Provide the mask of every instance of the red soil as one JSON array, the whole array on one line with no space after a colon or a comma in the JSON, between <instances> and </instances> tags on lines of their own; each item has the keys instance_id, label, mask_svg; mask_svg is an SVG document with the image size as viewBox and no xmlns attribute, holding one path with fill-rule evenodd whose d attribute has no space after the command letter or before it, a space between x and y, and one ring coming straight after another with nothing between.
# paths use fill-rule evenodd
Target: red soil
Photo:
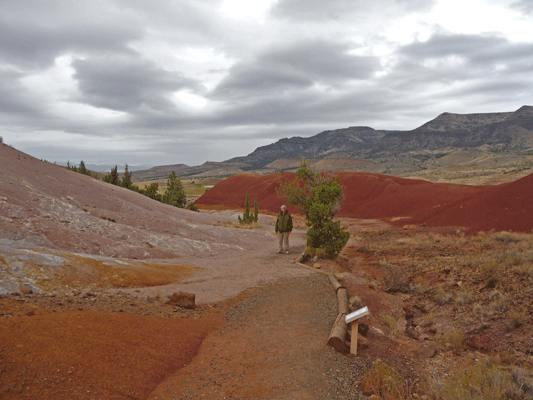
<instances>
[{"instance_id":1,"label":"red soil","mask_svg":"<svg viewBox=\"0 0 533 400\"><path fill-rule=\"evenodd\" d=\"M429 226L461 226L472 232L484 230L501 230L530 232L533 228L533 174L513 182L494 186L474 186L451 184L433 183L421 180L409 179L370 173L346 172L337 172L340 182L345 188L345 200L342 210L338 213L339 217L366 219L386 219L398 225L413 224L425 224ZM245 192L249 193L250 203L257 196L259 209L277 213L283 201L276 196L276 188L282 183L295 178L293 172L273 175L261 176L249 174L236 175L218 184L196 201L196 205L208 208L223 204L232 207L243 208ZM295 212L294 206L290 211Z\"/></svg>"},{"instance_id":2,"label":"red soil","mask_svg":"<svg viewBox=\"0 0 533 400\"><path fill-rule=\"evenodd\" d=\"M479 194L470 198L465 198L456 204L449 207L441 213L429 216L425 221L429 226L458 225L465 226L474 231L489 230L502 231L531 232L533 228L533 174L532 174L513 182L484 188Z\"/></svg>"},{"instance_id":3,"label":"red soil","mask_svg":"<svg viewBox=\"0 0 533 400\"><path fill-rule=\"evenodd\" d=\"M276 189L280 186L280 183L285 183L294 178L295 173L285 173L266 175L261 176L247 173L233 176L219 183L194 202L196 206L210 206L203 208L216 209L222 205L227 209L244 209L245 197L247 192L249 196L250 207L253 208L254 198L258 198L258 207L261 213L277 213L285 202L277 197ZM297 209L288 205L289 211L294 214Z\"/></svg>"},{"instance_id":4,"label":"red soil","mask_svg":"<svg viewBox=\"0 0 533 400\"><path fill-rule=\"evenodd\" d=\"M8 399L29 398L46 400L69 399L109 399L146 398L159 383L192 360L206 335L220 324L219 319L181 319L161 318L113 312L98 312L76 311L0 319L0 343L4 343L0 352L2 362L0 398Z\"/></svg>"}]
</instances>

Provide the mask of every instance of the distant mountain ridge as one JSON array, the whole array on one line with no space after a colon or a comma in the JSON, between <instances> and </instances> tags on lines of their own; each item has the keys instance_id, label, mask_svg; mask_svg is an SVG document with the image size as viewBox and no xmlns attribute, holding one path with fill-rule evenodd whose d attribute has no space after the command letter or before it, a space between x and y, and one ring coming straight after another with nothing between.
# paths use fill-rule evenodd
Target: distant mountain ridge
<instances>
[{"instance_id":1,"label":"distant mountain ridge","mask_svg":"<svg viewBox=\"0 0 533 400\"><path fill-rule=\"evenodd\" d=\"M325 131L309 138L295 137L288 139L281 139L275 143L257 148L254 152L247 156L239 159L251 163L254 167L259 168L279 158L296 158L300 157L311 158L324 158L329 155L337 153L364 153L375 147L386 134L382 131L378 131L368 127L351 127L347 128L330 131Z\"/></svg>"},{"instance_id":2,"label":"distant mountain ridge","mask_svg":"<svg viewBox=\"0 0 533 400\"><path fill-rule=\"evenodd\" d=\"M470 150L524 155L533 153L533 106L523 106L514 112L463 114L444 113L415 129L407 131L376 130L370 127L361 126L325 131L310 137L295 137L281 139L274 143L259 147L247 156L238 157L222 162L208 162L200 166L190 167L182 164L173 166L161 166L142 171L136 171L136 180L161 178L167 176L172 169L182 176L210 176L210 171L219 176L229 176L242 171L255 171L261 173L275 172L268 165L279 159L293 160L302 157L312 159L316 161L328 158L355 159L367 161L381 169L372 170L372 166L362 166L355 169L378 172L386 172L392 169L406 171L418 168L421 163L461 150Z\"/></svg>"}]
</instances>

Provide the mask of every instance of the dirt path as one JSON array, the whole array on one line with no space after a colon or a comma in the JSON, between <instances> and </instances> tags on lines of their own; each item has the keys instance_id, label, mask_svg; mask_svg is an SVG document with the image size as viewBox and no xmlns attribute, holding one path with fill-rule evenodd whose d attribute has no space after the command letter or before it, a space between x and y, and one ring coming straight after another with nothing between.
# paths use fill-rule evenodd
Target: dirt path
<instances>
[{"instance_id":1,"label":"dirt path","mask_svg":"<svg viewBox=\"0 0 533 400\"><path fill-rule=\"evenodd\" d=\"M337 311L336 296L327 278L322 275L315 274L307 277L289 279L265 288L252 290L242 296L241 300L228 309L226 325L204 341L197 356L192 362L162 383L148 399L284 399L290 400L321 399L341 399L354 398L355 383L345 356L341 356L326 344L329 333Z\"/></svg>"},{"instance_id":2,"label":"dirt path","mask_svg":"<svg viewBox=\"0 0 533 400\"><path fill-rule=\"evenodd\" d=\"M70 293L47 295L7 295L0 298L0 380L0 399L38 398L59 400L86 399L336 399L355 398L355 372L348 359L336 353L326 343L337 309L336 296L327 278L293 263L305 245L305 231L297 228L291 237L291 255L276 254L277 243L269 225L265 225L263 239L257 242L257 249L227 258L203 258L190 261L201 268L184 282L161 287L91 292L77 291ZM200 307L189 312L163 303L166 296L180 290L196 293Z\"/></svg>"},{"instance_id":3,"label":"dirt path","mask_svg":"<svg viewBox=\"0 0 533 400\"><path fill-rule=\"evenodd\" d=\"M245 239L257 237L254 248L226 254L224 258L218 257L211 257L180 259L176 262L199 267L194 274L180 282L167 285L149 288L112 290L111 292L122 292L129 293L139 296L156 296L167 297L178 291L190 292L195 294L197 304L213 304L233 298L248 289L275 282L280 279L301 277L313 274L314 273L295 264L295 260L304 250L306 239L306 231L302 228L295 229L290 236L290 254L277 254L277 238L274 233L272 224L276 217L262 216L264 223L263 228L250 230L242 229L235 229L233 235L242 235Z\"/></svg>"},{"instance_id":4,"label":"dirt path","mask_svg":"<svg viewBox=\"0 0 533 400\"><path fill-rule=\"evenodd\" d=\"M216 305L203 306L191 311L174 308L156 300L136 298L127 294L109 294L102 292L91 294L44 296L40 295L18 296L11 295L0 298L0 344L0 399L36 398L60 400L85 399L315 399L338 399L355 398L355 371L348 358L336 353L326 343L337 308L335 293L326 277L318 273L290 279L248 290L232 300Z\"/></svg>"}]
</instances>

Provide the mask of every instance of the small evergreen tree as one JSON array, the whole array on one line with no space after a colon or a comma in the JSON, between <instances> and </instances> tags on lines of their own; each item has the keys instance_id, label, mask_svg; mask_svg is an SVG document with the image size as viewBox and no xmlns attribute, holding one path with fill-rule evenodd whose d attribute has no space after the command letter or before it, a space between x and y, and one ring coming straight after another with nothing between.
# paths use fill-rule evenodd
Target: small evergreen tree
<instances>
[{"instance_id":1,"label":"small evergreen tree","mask_svg":"<svg viewBox=\"0 0 533 400\"><path fill-rule=\"evenodd\" d=\"M278 188L278 196L297 206L299 210L306 218L306 224L309 228L307 234L307 246L317 249L324 249L327 256L333 259L337 257L346 244L350 236L349 232L342 231L340 227L340 221L332 221L335 215L341 207L344 200L344 194L338 178L327 174L320 174L311 168L308 160L303 159L296 173L297 181L286 184L281 184Z\"/></svg>"},{"instance_id":2,"label":"small evergreen tree","mask_svg":"<svg viewBox=\"0 0 533 400\"><path fill-rule=\"evenodd\" d=\"M78 167L78 171L79 173L88 175L90 174L88 170L86 168L85 164L83 160L80 161L80 166Z\"/></svg>"},{"instance_id":3,"label":"small evergreen tree","mask_svg":"<svg viewBox=\"0 0 533 400\"><path fill-rule=\"evenodd\" d=\"M105 175L104 180L104 182L110 183L114 185L119 185L120 180L119 182L118 166L115 166L115 167L111 169L110 173Z\"/></svg>"},{"instance_id":4,"label":"small evergreen tree","mask_svg":"<svg viewBox=\"0 0 533 400\"><path fill-rule=\"evenodd\" d=\"M342 231L340 227L340 221L333 221L333 202L342 195L342 188L338 182L338 177L335 180L326 182L317 187L311 197L307 223L309 229L307 235L308 237L307 244L313 248L323 248L328 257L334 259L345 246L350 236L349 232Z\"/></svg>"},{"instance_id":5,"label":"small evergreen tree","mask_svg":"<svg viewBox=\"0 0 533 400\"><path fill-rule=\"evenodd\" d=\"M124 188L132 190L133 183L132 180L132 172L129 172L128 166L126 163L125 167L125 171L121 181L120 186L124 187Z\"/></svg>"},{"instance_id":6,"label":"small evergreen tree","mask_svg":"<svg viewBox=\"0 0 533 400\"><path fill-rule=\"evenodd\" d=\"M249 198L248 193L246 193L245 198L245 210L242 218L238 215L238 219L241 224L250 224L254 222L257 222L258 218L257 199L258 198L255 198L254 205L254 213L252 214L250 213L249 202Z\"/></svg>"},{"instance_id":7,"label":"small evergreen tree","mask_svg":"<svg viewBox=\"0 0 533 400\"><path fill-rule=\"evenodd\" d=\"M162 202L178 207L183 208L186 206L186 195L180 178L176 176L175 171L172 171L167 181L167 187L165 192L162 197Z\"/></svg>"},{"instance_id":8,"label":"small evergreen tree","mask_svg":"<svg viewBox=\"0 0 533 400\"><path fill-rule=\"evenodd\" d=\"M162 196L158 192L159 188L159 184L157 182L153 182L148 186L145 189L141 190L141 193L150 198L155 200L160 201L162 200Z\"/></svg>"},{"instance_id":9,"label":"small evergreen tree","mask_svg":"<svg viewBox=\"0 0 533 400\"><path fill-rule=\"evenodd\" d=\"M259 216L258 205L257 198L255 198L254 201L254 215L253 213L254 222L258 222L258 214Z\"/></svg>"},{"instance_id":10,"label":"small evergreen tree","mask_svg":"<svg viewBox=\"0 0 533 400\"><path fill-rule=\"evenodd\" d=\"M78 172L78 168L74 165L71 165L69 161L67 161L67 169L75 172Z\"/></svg>"}]
</instances>

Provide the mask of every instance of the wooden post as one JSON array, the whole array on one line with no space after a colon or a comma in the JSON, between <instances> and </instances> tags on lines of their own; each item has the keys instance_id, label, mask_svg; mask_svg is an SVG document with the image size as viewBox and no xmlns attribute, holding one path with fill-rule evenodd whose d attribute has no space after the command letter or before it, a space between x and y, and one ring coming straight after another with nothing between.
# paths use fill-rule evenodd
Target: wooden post
<instances>
[{"instance_id":1,"label":"wooden post","mask_svg":"<svg viewBox=\"0 0 533 400\"><path fill-rule=\"evenodd\" d=\"M358 330L359 320L362 317L369 314L368 306L367 308L366 306L362 308L347 315L346 316L345 320L347 324L350 323L351 325L351 336L350 353L356 355L357 353Z\"/></svg>"},{"instance_id":2,"label":"wooden post","mask_svg":"<svg viewBox=\"0 0 533 400\"><path fill-rule=\"evenodd\" d=\"M357 320L351 323L351 338L350 353L356 355L357 353L358 332L358 330L359 320Z\"/></svg>"}]
</instances>

